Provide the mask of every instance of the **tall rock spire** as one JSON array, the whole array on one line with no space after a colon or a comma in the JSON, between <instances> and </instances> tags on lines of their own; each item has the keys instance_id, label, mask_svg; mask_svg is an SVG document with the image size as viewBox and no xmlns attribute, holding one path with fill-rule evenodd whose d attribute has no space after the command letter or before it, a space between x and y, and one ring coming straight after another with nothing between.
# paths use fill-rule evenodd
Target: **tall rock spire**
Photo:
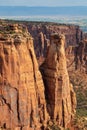
<instances>
[{"instance_id":1,"label":"tall rock spire","mask_svg":"<svg viewBox=\"0 0 87 130\"><path fill-rule=\"evenodd\" d=\"M55 34L55 33L51 35L51 44L48 50L47 56L45 61L41 68L42 68L42 72L45 86L46 98L48 111L51 118L52 119L56 121L60 126L67 127L71 121L72 119L72 117L75 111L76 103L76 97L71 83L70 82L68 73L67 68L65 52L64 46L65 44L65 39L64 35L60 34Z\"/></svg>"}]
</instances>

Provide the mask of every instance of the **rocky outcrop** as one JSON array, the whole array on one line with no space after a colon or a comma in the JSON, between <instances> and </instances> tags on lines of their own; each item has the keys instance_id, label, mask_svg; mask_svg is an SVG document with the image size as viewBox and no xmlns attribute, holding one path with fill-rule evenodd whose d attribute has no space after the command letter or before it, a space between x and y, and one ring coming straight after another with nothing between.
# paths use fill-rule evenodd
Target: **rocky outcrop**
<instances>
[{"instance_id":1,"label":"rocky outcrop","mask_svg":"<svg viewBox=\"0 0 87 130\"><path fill-rule=\"evenodd\" d=\"M43 82L34 51L33 44L33 39L24 24L21 26L17 24L10 24L4 23L0 28L0 114L0 128L8 130L8 129L15 130L47 130L47 125L50 121L54 121L59 127L59 125L64 127L67 128L72 120L75 111L76 103L76 99L72 84L70 83L68 74L67 70L65 52L64 48L65 44L65 37L62 35L55 34L51 35L51 44L48 40L46 35L44 35L40 30L38 37L36 38L39 38L39 42L41 45L41 51L42 55L40 56L45 56L46 54L46 59L44 63L41 67L42 75L43 75L44 83ZM45 51L44 47L48 49Z\"/></svg>"},{"instance_id":2,"label":"rocky outcrop","mask_svg":"<svg viewBox=\"0 0 87 130\"><path fill-rule=\"evenodd\" d=\"M85 70L87 74L87 62L86 58L82 58L84 57L82 53L83 53L82 51L83 47L80 47L85 45L80 45L81 42L83 42L83 39L87 39L87 34L82 31L79 26L64 24L51 23L43 22L30 22L24 23L26 22L22 23L25 24L28 28L29 32L31 33L34 38L34 46L36 55L38 59L38 63L41 64L43 62L43 58L47 57L46 56L46 54L50 44L51 44L50 39L51 32L52 33L60 33L65 35L66 39L65 49L66 53L67 61L69 61L68 64L69 62L68 66L73 69L74 68L74 70L78 68L80 70ZM74 64L74 67L73 66Z\"/></svg>"},{"instance_id":3,"label":"rocky outcrop","mask_svg":"<svg viewBox=\"0 0 87 130\"><path fill-rule=\"evenodd\" d=\"M66 59L64 45L65 47L65 39L64 35L55 34L55 33L51 35L51 45L48 50L46 59L44 63L42 64L41 69L45 86L45 92L47 104L47 108L50 116L52 120L53 120L59 124L59 125L64 127L66 128L70 123L73 117L74 112L75 114L76 100L76 96L74 91L73 88L72 84L70 83L69 76L67 70Z\"/></svg>"},{"instance_id":4,"label":"rocky outcrop","mask_svg":"<svg viewBox=\"0 0 87 130\"><path fill-rule=\"evenodd\" d=\"M33 39L24 26L22 27L19 25L15 25L11 24L13 25L3 25L0 32L0 114L0 127L4 129L19 130L40 130L42 126L43 127L44 127L48 119L48 115L46 109L46 104L44 92L44 87L41 74L38 68L38 64L34 52L33 43Z\"/></svg>"},{"instance_id":5,"label":"rocky outcrop","mask_svg":"<svg viewBox=\"0 0 87 130\"><path fill-rule=\"evenodd\" d=\"M85 70L86 74L87 72L87 40L85 39L81 41L77 44L79 45L75 47L74 52L75 68L76 70L79 69L80 71Z\"/></svg>"},{"instance_id":6,"label":"rocky outcrop","mask_svg":"<svg viewBox=\"0 0 87 130\"><path fill-rule=\"evenodd\" d=\"M28 22L26 23L26 22L22 24L25 24L27 26L29 31L34 38L34 46L37 58L38 57L39 57L43 55L45 58L46 56L46 54L48 46L50 43L50 37L51 33L60 33L65 35L66 39L66 44L65 46L66 48L71 45L73 46L80 42L81 41L83 37L83 33L82 30L80 30L79 26L72 25L60 24L55 23L39 22ZM42 39L44 40L40 40L40 33L41 35L41 39ZM43 52L42 53L41 48L43 48Z\"/></svg>"}]
</instances>

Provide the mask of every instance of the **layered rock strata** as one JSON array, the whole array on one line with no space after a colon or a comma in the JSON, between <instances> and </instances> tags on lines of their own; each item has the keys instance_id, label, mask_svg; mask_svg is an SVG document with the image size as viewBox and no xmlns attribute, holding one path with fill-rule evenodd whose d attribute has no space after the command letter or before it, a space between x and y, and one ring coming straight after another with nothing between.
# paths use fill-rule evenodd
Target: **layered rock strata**
<instances>
[{"instance_id":1,"label":"layered rock strata","mask_svg":"<svg viewBox=\"0 0 87 130\"><path fill-rule=\"evenodd\" d=\"M74 55L75 65L75 69L77 70L81 70L79 71L85 70L86 74L87 72L87 39L83 39L85 40L80 41L77 47L75 47Z\"/></svg>"},{"instance_id":2,"label":"layered rock strata","mask_svg":"<svg viewBox=\"0 0 87 130\"><path fill-rule=\"evenodd\" d=\"M25 27L22 27L16 24L17 25L4 25L1 27L0 36L0 127L4 129L19 130L40 130L45 125L47 120L48 120L48 115L46 109L46 104L44 92L44 87L41 74L38 68L38 65L34 51L33 44L33 39L26 29Z\"/></svg>"},{"instance_id":3,"label":"layered rock strata","mask_svg":"<svg viewBox=\"0 0 87 130\"><path fill-rule=\"evenodd\" d=\"M47 42L48 50L46 53L46 59L44 63L41 67L43 73L44 84L43 82L34 51L33 44L33 39L29 33L24 25L21 26L17 24L8 24L5 23L1 26L0 24L0 114L0 128L8 130L8 129L15 130L47 130L47 123L48 123L50 119L56 122L59 127L59 125L64 127L67 128L72 120L75 111L76 103L76 99L72 84L70 83L66 65L66 60L64 47L65 45L65 39L63 35L61 35L55 34L51 35L51 44L49 47L49 41L46 41ZM42 34L44 33L39 33L39 40L42 44L42 49L41 51L43 55L44 46L44 43L43 36L46 40L46 36Z\"/></svg>"},{"instance_id":4,"label":"layered rock strata","mask_svg":"<svg viewBox=\"0 0 87 130\"><path fill-rule=\"evenodd\" d=\"M69 76L67 70L66 59L64 46L65 44L65 39L64 35L55 34L55 33L51 35L51 46L49 47L46 59L44 63L41 67L41 69L43 76L45 87L46 90L45 91L46 95L47 107L49 114L52 120L53 120L59 124L59 125L64 127L66 128L70 123L73 117L74 112L75 114L76 100L76 96L74 91L73 88L72 84L70 83Z\"/></svg>"},{"instance_id":5,"label":"layered rock strata","mask_svg":"<svg viewBox=\"0 0 87 130\"><path fill-rule=\"evenodd\" d=\"M48 46L50 43L50 37L51 33L60 33L65 35L66 39L66 44L65 46L66 48L71 45L72 46L76 45L77 44L81 41L83 37L83 33L81 29L80 30L79 26L64 24L51 23L47 22L49 23L45 22L26 22L28 23L24 23L28 28L29 31L34 38L34 45L36 56L39 57L41 56L46 57L46 54ZM41 51L42 50L44 51Z\"/></svg>"}]
</instances>

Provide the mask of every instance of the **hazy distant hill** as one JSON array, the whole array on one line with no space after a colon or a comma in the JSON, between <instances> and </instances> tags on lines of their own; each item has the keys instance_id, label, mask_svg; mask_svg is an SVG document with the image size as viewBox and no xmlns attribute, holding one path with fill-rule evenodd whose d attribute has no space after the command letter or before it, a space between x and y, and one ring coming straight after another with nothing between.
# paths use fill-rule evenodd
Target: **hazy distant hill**
<instances>
[{"instance_id":1,"label":"hazy distant hill","mask_svg":"<svg viewBox=\"0 0 87 130\"><path fill-rule=\"evenodd\" d=\"M87 8L85 5L84 7L82 6L83 7L79 6L65 7L32 7L18 6L0 6L0 16L22 16L37 15L68 15L72 16L70 15L75 16L86 16L87 14Z\"/></svg>"}]
</instances>

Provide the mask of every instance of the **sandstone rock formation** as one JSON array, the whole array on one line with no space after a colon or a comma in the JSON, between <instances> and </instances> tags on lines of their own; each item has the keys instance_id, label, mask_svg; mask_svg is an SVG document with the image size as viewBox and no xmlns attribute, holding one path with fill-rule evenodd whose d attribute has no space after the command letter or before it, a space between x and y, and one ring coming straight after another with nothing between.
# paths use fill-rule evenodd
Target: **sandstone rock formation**
<instances>
[{"instance_id":1,"label":"sandstone rock formation","mask_svg":"<svg viewBox=\"0 0 87 130\"><path fill-rule=\"evenodd\" d=\"M47 39L47 35L42 32L44 31L39 30L39 33L37 38L39 41L39 45L40 43L42 48L40 55L42 54L42 56L46 56L46 59L43 65L41 66L44 83L43 82L34 51L33 44L33 39L24 24L21 26L17 24L10 24L4 23L2 27L2 25L0 25L0 114L0 128L8 130L8 129L15 130L47 130L47 123L48 123L50 119L59 125L64 127L67 128L72 120L73 116L75 112L76 103L76 99L72 84L70 83L68 74L67 69L65 53L64 47L65 45L65 37L62 35L55 34L51 35L51 44L48 37ZM48 47L48 51L44 51L47 50Z\"/></svg>"},{"instance_id":2,"label":"sandstone rock formation","mask_svg":"<svg viewBox=\"0 0 87 130\"><path fill-rule=\"evenodd\" d=\"M72 25L60 24L55 23L39 22L29 22L25 23L22 24L25 24L27 26L29 31L34 38L34 45L37 58L38 56L39 58L42 54L41 53L41 49L42 47L40 46L44 44L43 48L44 52L43 50L43 56L46 57L46 53L45 53L47 50L47 44L50 44L50 41L49 43L51 33L60 33L65 35L66 39L66 43L65 47L72 45L75 45L81 41L83 37L83 33L82 30L80 30L79 26ZM42 39L44 39L40 41L39 38L40 34L39 36L40 32L42 35ZM45 38L44 36L45 34Z\"/></svg>"},{"instance_id":3,"label":"sandstone rock formation","mask_svg":"<svg viewBox=\"0 0 87 130\"><path fill-rule=\"evenodd\" d=\"M0 127L4 129L19 130L40 130L42 126L44 126L46 122L48 119L48 115L46 109L46 104L44 92L44 87L41 74L38 68L38 64L34 52L33 44L33 40L31 36L28 32L25 27L21 27L20 25L14 25L10 24L12 25L3 25L3 26L0 31Z\"/></svg>"},{"instance_id":4,"label":"sandstone rock formation","mask_svg":"<svg viewBox=\"0 0 87 130\"><path fill-rule=\"evenodd\" d=\"M65 46L65 39L64 35L55 34L55 33L51 35L51 46L49 48L46 59L44 63L41 67L41 69L43 76L45 87L46 90L45 91L46 95L47 107L49 114L52 120L53 120L59 124L59 125L64 127L66 128L70 123L73 117L74 112L75 114L76 100L76 96L71 83L70 84L69 76L67 70L66 60L65 53L64 44Z\"/></svg>"},{"instance_id":5,"label":"sandstone rock formation","mask_svg":"<svg viewBox=\"0 0 87 130\"><path fill-rule=\"evenodd\" d=\"M38 52L39 55L37 56L41 57L45 57L46 55L47 49L50 44L49 38L48 40L46 37L46 35L41 32L40 31L38 38L38 43L39 47L38 45L39 53Z\"/></svg>"},{"instance_id":6,"label":"sandstone rock formation","mask_svg":"<svg viewBox=\"0 0 87 130\"><path fill-rule=\"evenodd\" d=\"M75 63L75 67L76 71L78 68L81 72L84 68L86 73L87 73L87 40L83 39L85 40L83 40L79 42L77 47L75 47L74 55Z\"/></svg>"}]
</instances>

